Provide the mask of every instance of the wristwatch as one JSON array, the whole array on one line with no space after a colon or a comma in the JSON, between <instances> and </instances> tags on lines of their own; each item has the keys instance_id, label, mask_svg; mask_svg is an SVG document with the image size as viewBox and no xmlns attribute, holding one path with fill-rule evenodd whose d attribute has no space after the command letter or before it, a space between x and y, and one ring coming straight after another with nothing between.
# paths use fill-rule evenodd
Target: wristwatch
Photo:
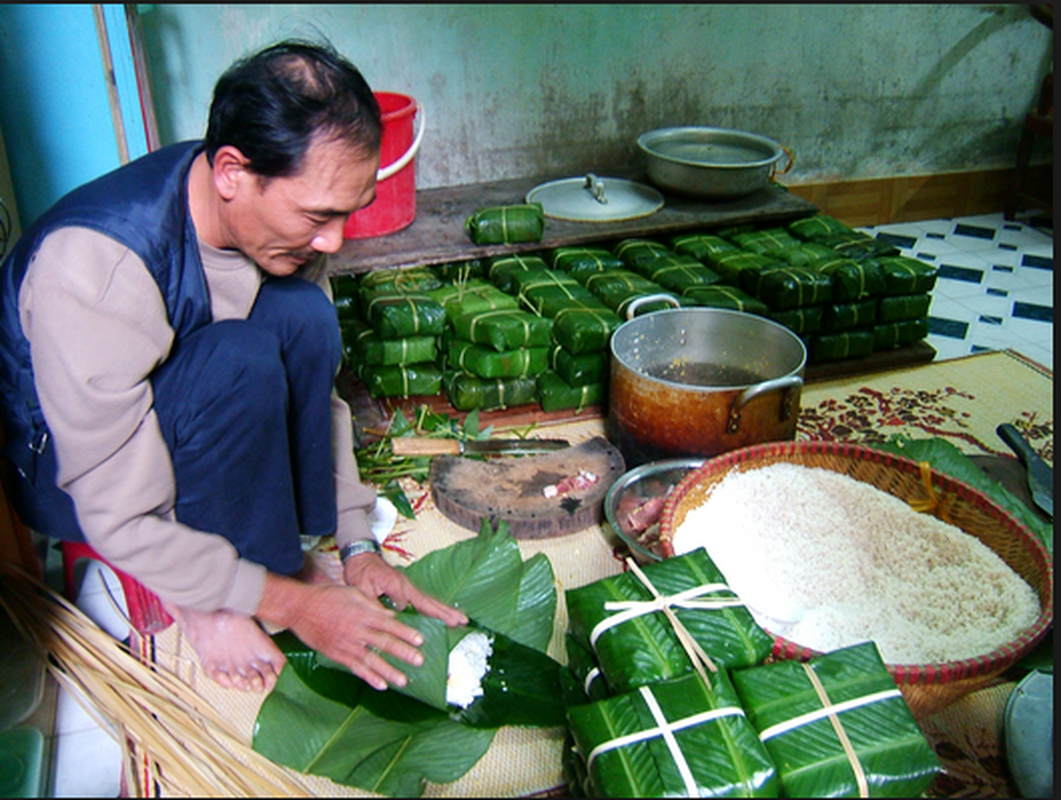
<instances>
[{"instance_id":1,"label":"wristwatch","mask_svg":"<svg viewBox=\"0 0 1061 800\"><path fill-rule=\"evenodd\" d=\"M342 546L339 552L341 562L345 564L347 560L355 556L365 553L370 553L380 554L381 548L375 539L363 539L350 542Z\"/></svg>"}]
</instances>

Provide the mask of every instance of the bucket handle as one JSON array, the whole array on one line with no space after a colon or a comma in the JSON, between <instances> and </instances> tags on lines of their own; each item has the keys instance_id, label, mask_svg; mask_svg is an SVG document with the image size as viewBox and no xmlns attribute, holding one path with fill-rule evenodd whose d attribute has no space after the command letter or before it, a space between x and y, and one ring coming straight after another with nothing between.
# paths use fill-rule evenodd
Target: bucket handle
<instances>
[{"instance_id":1,"label":"bucket handle","mask_svg":"<svg viewBox=\"0 0 1061 800\"><path fill-rule=\"evenodd\" d=\"M742 408L753 398L768 392L782 392L782 402L780 414L781 422L791 418L793 412L791 391L803 387L804 381L800 375L787 375L752 385L743 390L739 396L735 398L731 406L725 432L732 434L738 432L740 425Z\"/></svg>"},{"instance_id":2,"label":"bucket handle","mask_svg":"<svg viewBox=\"0 0 1061 800\"><path fill-rule=\"evenodd\" d=\"M418 102L415 114L419 117L420 127L419 131L409 149L397 160L386 167L378 170L376 181L380 182L394 175L406 166L414 157L420 146L426 127L423 110L422 106Z\"/></svg>"}]
</instances>

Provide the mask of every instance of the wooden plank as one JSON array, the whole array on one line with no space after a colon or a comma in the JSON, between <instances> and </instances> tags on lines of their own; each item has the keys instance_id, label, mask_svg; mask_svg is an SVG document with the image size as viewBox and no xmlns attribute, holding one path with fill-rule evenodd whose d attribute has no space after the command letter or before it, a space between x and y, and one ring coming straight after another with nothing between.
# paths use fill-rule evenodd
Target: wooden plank
<instances>
[{"instance_id":1,"label":"wooden plank","mask_svg":"<svg viewBox=\"0 0 1061 800\"><path fill-rule=\"evenodd\" d=\"M815 214L819 210L813 204L773 184L748 196L730 201L711 203L667 194L664 208L647 217L619 222L597 223L573 222L548 218L544 237L540 242L514 245L476 246L463 229L466 218L481 208L522 203L528 191L548 179L516 179L487 184L475 184L417 192L417 216L407 229L386 236L348 241L329 261L331 274L358 274L377 269L456 262L506 253L534 251L569 245L594 243L628 237L668 235L690 230L709 229L745 223L762 223L792 220Z\"/></svg>"}]
</instances>

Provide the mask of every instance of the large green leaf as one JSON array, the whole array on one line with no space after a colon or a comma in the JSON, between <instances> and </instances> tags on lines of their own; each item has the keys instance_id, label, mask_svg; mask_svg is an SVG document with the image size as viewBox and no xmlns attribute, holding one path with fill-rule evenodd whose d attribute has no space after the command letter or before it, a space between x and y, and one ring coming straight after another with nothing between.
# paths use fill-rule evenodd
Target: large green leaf
<instances>
[{"instance_id":1,"label":"large green leaf","mask_svg":"<svg viewBox=\"0 0 1061 800\"><path fill-rule=\"evenodd\" d=\"M254 749L277 763L305 773L320 775L338 783L394 796L420 796L425 781L448 782L461 776L483 756L492 741L495 731L476 729L455 722L441 715L417 722L401 722L380 717L363 706L353 707L322 697L307 686L292 668L285 667L276 686L263 704L255 727Z\"/></svg>"},{"instance_id":2,"label":"large green leaf","mask_svg":"<svg viewBox=\"0 0 1061 800\"><path fill-rule=\"evenodd\" d=\"M399 613L399 619L423 633L425 664L419 668L394 660L410 679L404 691L375 691L341 665L313 651L288 632L274 637L289 661L278 683L261 707L254 735L254 748L276 762L347 785L394 796L419 796L425 781L450 782L466 773L488 749L497 727L505 724L551 726L563 724L558 664L544 652L552 635L556 598L552 566L543 554L523 562L518 546L503 523L496 528L484 521L480 536L429 554L406 569L409 577L419 588L466 611L474 627L492 633L494 650L482 697L461 712L444 704L448 651L469 629L452 629L409 608Z\"/></svg>"}]
</instances>

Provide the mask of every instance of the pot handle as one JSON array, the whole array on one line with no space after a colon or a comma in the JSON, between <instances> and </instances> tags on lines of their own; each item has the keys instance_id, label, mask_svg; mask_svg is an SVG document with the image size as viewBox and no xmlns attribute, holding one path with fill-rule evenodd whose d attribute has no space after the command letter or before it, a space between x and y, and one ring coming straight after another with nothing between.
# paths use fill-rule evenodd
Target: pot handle
<instances>
[{"instance_id":1,"label":"pot handle","mask_svg":"<svg viewBox=\"0 0 1061 800\"><path fill-rule=\"evenodd\" d=\"M791 390L802 387L804 382L800 375L789 375L761 382L748 387L732 402L725 432L732 434L737 433L740 425L742 408L752 399L764 393L778 391L783 393L780 417L782 421L789 419L793 412L793 405L791 401Z\"/></svg>"},{"instance_id":2,"label":"pot handle","mask_svg":"<svg viewBox=\"0 0 1061 800\"><path fill-rule=\"evenodd\" d=\"M782 150L788 159L788 163L784 169L780 171L777 170L777 160L771 166L770 180L779 175L787 174L794 167L794 156L791 150L783 145L778 145Z\"/></svg>"},{"instance_id":3,"label":"pot handle","mask_svg":"<svg viewBox=\"0 0 1061 800\"><path fill-rule=\"evenodd\" d=\"M632 300L627 307L626 312L626 316L628 320L633 319L636 314L636 310L644 305L655 302L668 302L676 308L680 308L681 306L677 298L670 294L660 293L641 296Z\"/></svg>"}]
</instances>

